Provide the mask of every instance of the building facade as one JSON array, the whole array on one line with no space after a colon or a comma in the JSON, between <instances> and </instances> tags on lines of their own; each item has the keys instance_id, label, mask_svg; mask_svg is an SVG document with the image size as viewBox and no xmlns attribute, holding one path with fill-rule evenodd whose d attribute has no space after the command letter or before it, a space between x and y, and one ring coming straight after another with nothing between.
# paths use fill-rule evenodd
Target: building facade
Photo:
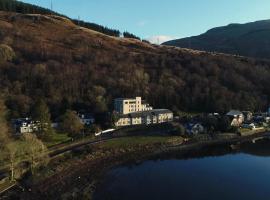
<instances>
[{"instance_id":1,"label":"building facade","mask_svg":"<svg viewBox=\"0 0 270 200\"><path fill-rule=\"evenodd\" d=\"M83 125L89 126L95 123L95 119L91 113L78 113L78 116L80 120Z\"/></svg>"},{"instance_id":2,"label":"building facade","mask_svg":"<svg viewBox=\"0 0 270 200\"><path fill-rule=\"evenodd\" d=\"M119 114L123 114L123 115L131 113L145 111L149 111L153 109L149 104L144 101L143 102L141 97L137 97L135 98L119 98L115 99L114 104L114 110Z\"/></svg>"},{"instance_id":3,"label":"building facade","mask_svg":"<svg viewBox=\"0 0 270 200\"><path fill-rule=\"evenodd\" d=\"M38 130L38 125L41 123L32 120L29 118L21 118L19 119L12 120L12 124L15 131L15 134L17 134L32 133Z\"/></svg>"},{"instance_id":4,"label":"building facade","mask_svg":"<svg viewBox=\"0 0 270 200\"><path fill-rule=\"evenodd\" d=\"M115 124L117 127L121 127L138 125L142 125L159 124L173 121L173 112L167 109L153 109L155 110L143 111L126 114L121 114L120 113L119 118Z\"/></svg>"},{"instance_id":5,"label":"building facade","mask_svg":"<svg viewBox=\"0 0 270 200\"><path fill-rule=\"evenodd\" d=\"M227 115L231 120L231 126L237 127L241 126L245 119L244 116L245 115L241 112L236 110L231 110L231 111L227 113Z\"/></svg>"}]
</instances>

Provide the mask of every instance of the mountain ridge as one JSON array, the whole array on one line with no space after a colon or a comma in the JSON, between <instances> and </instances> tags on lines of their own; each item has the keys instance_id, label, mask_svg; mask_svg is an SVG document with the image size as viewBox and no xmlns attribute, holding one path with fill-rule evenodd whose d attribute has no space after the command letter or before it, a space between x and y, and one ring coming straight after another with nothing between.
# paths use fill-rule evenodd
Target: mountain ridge
<instances>
[{"instance_id":1,"label":"mountain ridge","mask_svg":"<svg viewBox=\"0 0 270 200\"><path fill-rule=\"evenodd\" d=\"M261 58L270 59L270 20L263 20L259 21L251 22L243 24L231 24L224 26L213 28L200 35L179 39L174 40L163 43L164 45L175 46L184 48L188 48L213 52L218 52L223 53L234 54L249 57Z\"/></svg>"}]
</instances>

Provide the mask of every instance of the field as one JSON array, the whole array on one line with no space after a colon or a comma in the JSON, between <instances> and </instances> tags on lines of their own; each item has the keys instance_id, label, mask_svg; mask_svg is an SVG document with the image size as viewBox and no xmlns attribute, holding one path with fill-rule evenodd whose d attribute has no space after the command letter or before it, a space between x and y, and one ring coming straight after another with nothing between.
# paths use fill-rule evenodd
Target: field
<instances>
[{"instance_id":1,"label":"field","mask_svg":"<svg viewBox=\"0 0 270 200\"><path fill-rule=\"evenodd\" d=\"M133 136L135 137L131 137L119 138L108 141L105 143L100 145L101 147L106 148L126 148L138 146L152 145L159 144L170 144L181 143L183 142L183 138L178 136Z\"/></svg>"},{"instance_id":2,"label":"field","mask_svg":"<svg viewBox=\"0 0 270 200\"><path fill-rule=\"evenodd\" d=\"M59 133L55 133L57 134L53 134L53 135L49 142L46 143L46 146L49 148L56 145L70 141L71 139L67 134Z\"/></svg>"}]
</instances>

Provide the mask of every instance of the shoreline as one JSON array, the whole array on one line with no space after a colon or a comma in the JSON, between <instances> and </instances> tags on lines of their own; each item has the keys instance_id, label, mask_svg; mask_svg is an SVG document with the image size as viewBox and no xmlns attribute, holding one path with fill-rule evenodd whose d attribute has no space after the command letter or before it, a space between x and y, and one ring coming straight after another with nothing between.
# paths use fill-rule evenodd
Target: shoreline
<instances>
[{"instance_id":1,"label":"shoreline","mask_svg":"<svg viewBox=\"0 0 270 200\"><path fill-rule=\"evenodd\" d=\"M97 187L102 180L107 171L117 166L127 163L139 163L155 157L161 157L163 154L175 152L180 155L187 154L193 152L197 152L206 147L221 145L226 145L239 144L251 141L255 138L264 136L267 132L263 132L247 136L237 136L225 139L213 139L209 141L205 141L193 142L185 144L169 145L166 146L162 145L146 145L128 149L114 149L114 151L98 151L90 154L86 154L86 157L78 159L75 163L63 170L58 172L31 186L31 191L25 192L18 194L23 199L66 199L71 196L75 197L76 199L83 198L91 199ZM72 158L69 162L73 160Z\"/></svg>"}]
</instances>

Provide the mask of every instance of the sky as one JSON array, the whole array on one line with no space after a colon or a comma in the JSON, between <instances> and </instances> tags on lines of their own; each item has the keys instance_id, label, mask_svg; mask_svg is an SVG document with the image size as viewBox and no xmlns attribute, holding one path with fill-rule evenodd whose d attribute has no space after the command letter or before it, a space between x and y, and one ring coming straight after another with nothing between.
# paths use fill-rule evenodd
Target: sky
<instances>
[{"instance_id":1,"label":"sky","mask_svg":"<svg viewBox=\"0 0 270 200\"><path fill-rule=\"evenodd\" d=\"M22 0L21 1L38 5L43 7L50 8L53 1L53 10L60 13L68 16L72 18L79 18L83 20L100 24L105 26L123 31L128 31L144 39L147 39L154 43L161 43L168 40L198 35L203 33L210 29L215 27L227 25L231 23L243 23L266 19L270 19L270 0Z\"/></svg>"}]
</instances>

